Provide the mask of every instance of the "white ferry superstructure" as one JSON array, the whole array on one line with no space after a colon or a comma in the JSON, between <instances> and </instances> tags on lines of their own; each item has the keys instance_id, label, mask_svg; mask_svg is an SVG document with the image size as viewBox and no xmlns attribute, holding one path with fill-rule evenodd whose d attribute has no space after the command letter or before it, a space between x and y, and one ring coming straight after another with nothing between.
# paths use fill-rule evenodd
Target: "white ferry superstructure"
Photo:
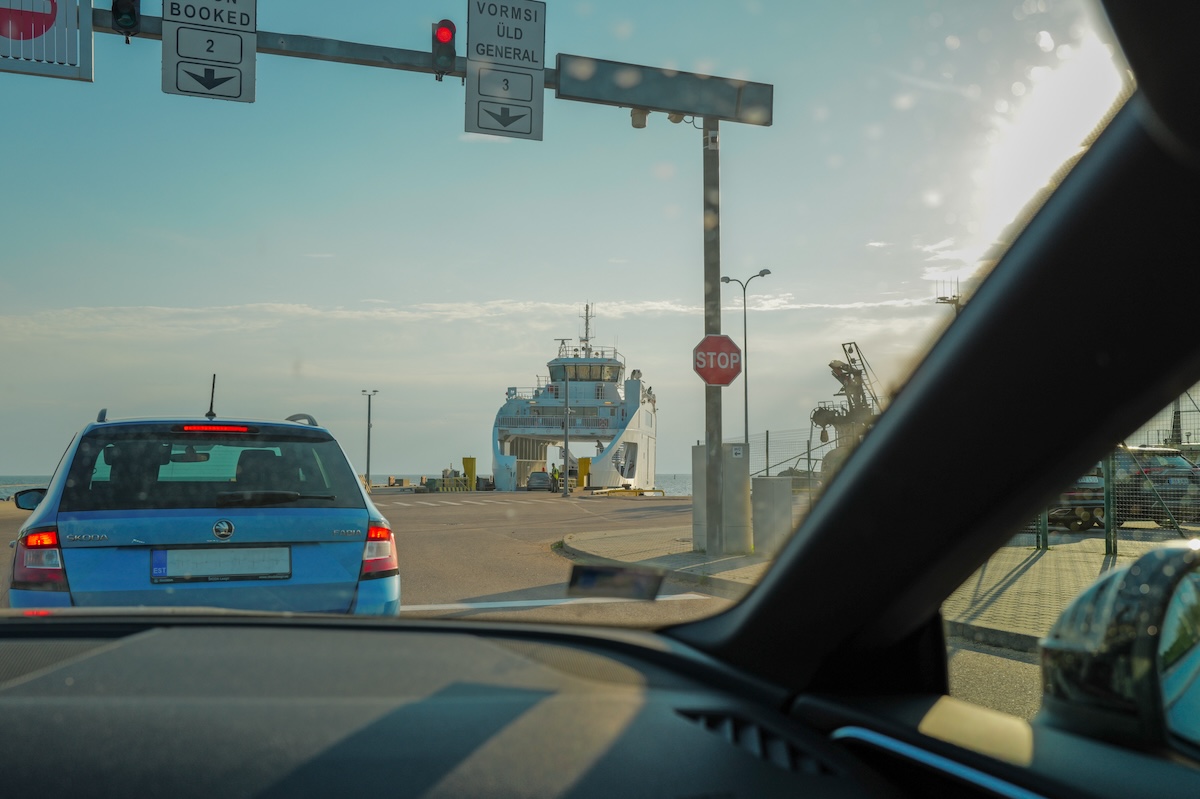
<instances>
[{"instance_id":1,"label":"white ferry superstructure","mask_svg":"<svg viewBox=\"0 0 1200 799\"><path fill-rule=\"evenodd\" d=\"M538 377L538 385L532 388L508 387L504 404L496 415L493 432L493 475L496 490L509 491L523 489L531 472L546 469L551 447L567 447L572 478L576 478L579 458L590 458L588 474L578 485L594 488L654 488L656 463L656 400L651 388L644 384L640 370L634 369L625 377L625 360L616 349L595 347L590 345L590 309L585 310L585 335L574 345L561 338L557 356L548 362L548 379ZM561 456L549 458L561 468Z\"/></svg>"}]
</instances>

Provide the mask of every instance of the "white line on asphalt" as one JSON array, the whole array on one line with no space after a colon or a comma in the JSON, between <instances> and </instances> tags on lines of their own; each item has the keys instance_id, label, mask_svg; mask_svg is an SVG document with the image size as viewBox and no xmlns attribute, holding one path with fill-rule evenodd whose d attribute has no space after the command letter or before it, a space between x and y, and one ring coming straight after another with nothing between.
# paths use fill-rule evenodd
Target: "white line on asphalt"
<instances>
[{"instance_id":1,"label":"white line on asphalt","mask_svg":"<svg viewBox=\"0 0 1200 799\"><path fill-rule=\"evenodd\" d=\"M463 503L451 501L443 501L438 504L444 505L448 505L459 506Z\"/></svg>"},{"instance_id":2,"label":"white line on asphalt","mask_svg":"<svg viewBox=\"0 0 1200 799\"><path fill-rule=\"evenodd\" d=\"M395 506L410 507L412 503L396 502L390 503Z\"/></svg>"},{"instance_id":3,"label":"white line on asphalt","mask_svg":"<svg viewBox=\"0 0 1200 799\"><path fill-rule=\"evenodd\" d=\"M480 506L484 505L486 503L473 501L465 500L464 499L463 504L468 504Z\"/></svg>"},{"instance_id":4,"label":"white line on asphalt","mask_svg":"<svg viewBox=\"0 0 1200 799\"><path fill-rule=\"evenodd\" d=\"M517 600L469 603L457 603L418 605L401 605L401 612L445 611L450 610L476 610L510 608L523 608L575 604L592 604L642 601L632 599L597 597L532 600ZM707 595L695 593L659 596L655 601L692 600L709 599Z\"/></svg>"},{"instance_id":5,"label":"white line on asphalt","mask_svg":"<svg viewBox=\"0 0 1200 799\"><path fill-rule=\"evenodd\" d=\"M421 501L416 504L419 504L424 505L432 507L437 507L438 503L434 503Z\"/></svg>"}]
</instances>

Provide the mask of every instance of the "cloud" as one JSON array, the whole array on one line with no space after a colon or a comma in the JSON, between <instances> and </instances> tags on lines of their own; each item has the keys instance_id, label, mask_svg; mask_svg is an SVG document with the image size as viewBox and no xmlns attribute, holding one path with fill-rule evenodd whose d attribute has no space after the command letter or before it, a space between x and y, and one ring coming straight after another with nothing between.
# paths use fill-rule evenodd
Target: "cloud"
<instances>
[{"instance_id":1,"label":"cloud","mask_svg":"<svg viewBox=\"0 0 1200 799\"><path fill-rule=\"evenodd\" d=\"M875 241L867 242L866 246L872 248L883 248L892 246L892 244L888 242Z\"/></svg>"},{"instance_id":2,"label":"cloud","mask_svg":"<svg viewBox=\"0 0 1200 799\"><path fill-rule=\"evenodd\" d=\"M750 310L767 311L847 310L863 310L875 308L909 308L927 305L929 301L927 297L915 298L914 297L882 300L858 300L838 303L806 302L795 302L792 294L780 294L775 296L759 297L749 302ZM728 307L724 310L740 310L740 305Z\"/></svg>"},{"instance_id":3,"label":"cloud","mask_svg":"<svg viewBox=\"0 0 1200 799\"><path fill-rule=\"evenodd\" d=\"M926 79L893 70L888 70L889 76L902 83L932 91L957 95L970 100L976 100L980 97L981 91L977 85L961 86L951 83Z\"/></svg>"}]
</instances>

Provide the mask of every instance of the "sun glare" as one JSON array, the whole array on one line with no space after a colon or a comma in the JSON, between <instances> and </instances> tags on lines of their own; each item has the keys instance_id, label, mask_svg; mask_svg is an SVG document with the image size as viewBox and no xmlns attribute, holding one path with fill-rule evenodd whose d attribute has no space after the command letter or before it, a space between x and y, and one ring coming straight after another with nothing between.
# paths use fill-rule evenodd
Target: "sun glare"
<instances>
[{"instance_id":1,"label":"sun glare","mask_svg":"<svg viewBox=\"0 0 1200 799\"><path fill-rule=\"evenodd\" d=\"M977 177L980 222L977 233L984 248L999 240L1005 227L1012 223L1034 196L1046 186L1061 167L1080 155L1090 133L1117 101L1122 89L1122 75L1108 47L1090 31L1075 47L1057 47L1058 67L1032 67L1018 90L1014 84L1013 98L1006 98L1009 116L996 115L989 137L991 144L988 161ZM1044 32L1039 39L1044 49L1053 46L1050 34Z\"/></svg>"}]
</instances>

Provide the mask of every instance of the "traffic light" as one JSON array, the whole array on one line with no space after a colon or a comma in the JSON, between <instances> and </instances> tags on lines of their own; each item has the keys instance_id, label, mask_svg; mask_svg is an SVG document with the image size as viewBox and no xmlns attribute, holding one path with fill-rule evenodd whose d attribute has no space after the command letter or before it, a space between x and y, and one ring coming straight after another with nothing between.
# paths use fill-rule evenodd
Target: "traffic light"
<instances>
[{"instance_id":1,"label":"traffic light","mask_svg":"<svg viewBox=\"0 0 1200 799\"><path fill-rule=\"evenodd\" d=\"M111 8L111 15L112 19L111 26L114 31L125 36L127 44L131 36L136 36L140 31L140 12L141 0L113 0Z\"/></svg>"},{"instance_id":2,"label":"traffic light","mask_svg":"<svg viewBox=\"0 0 1200 799\"><path fill-rule=\"evenodd\" d=\"M437 80L441 80L444 74L453 71L456 61L456 44L455 40L456 28L452 21L444 19L432 25L431 59Z\"/></svg>"}]
</instances>

